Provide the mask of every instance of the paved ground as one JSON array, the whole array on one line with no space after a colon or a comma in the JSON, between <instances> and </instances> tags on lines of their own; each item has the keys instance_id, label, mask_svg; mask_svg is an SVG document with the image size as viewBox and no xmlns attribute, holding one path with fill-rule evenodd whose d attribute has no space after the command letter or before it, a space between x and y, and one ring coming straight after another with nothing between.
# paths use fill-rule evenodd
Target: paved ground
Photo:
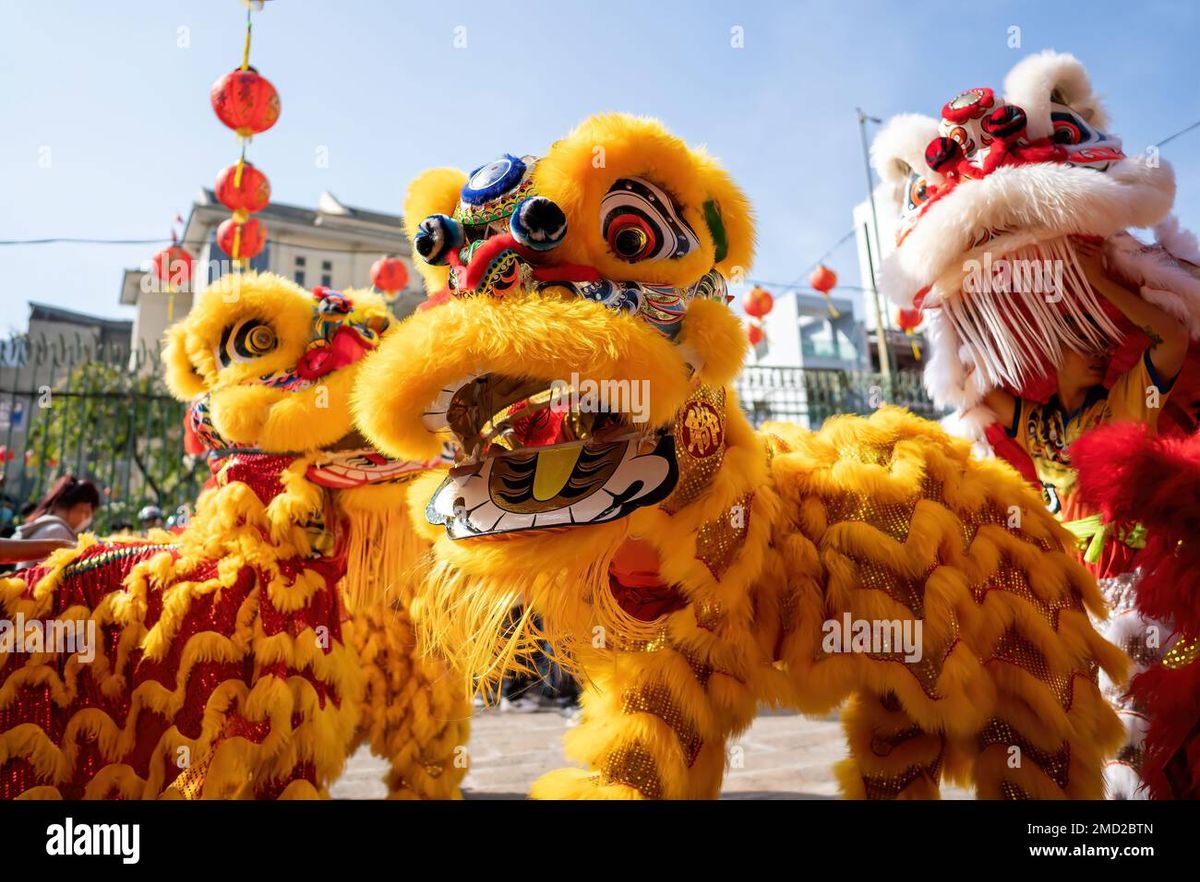
<instances>
[{"instance_id":1,"label":"paved ground","mask_svg":"<svg viewBox=\"0 0 1200 882\"><path fill-rule=\"evenodd\" d=\"M832 764L845 755L844 741L836 717L816 719L790 714L761 715L739 742L743 756L742 768L731 768L726 774L722 798L825 799L836 798L836 787L831 771ZM464 783L464 795L469 799L522 798L531 782L541 774L566 764L560 741L571 721L557 713L517 714L489 710L478 713L472 723L470 750L473 763ZM383 798L387 793L381 781L386 765L363 748L350 761L346 771L330 792L333 797L347 799ZM964 798L970 795L955 788L946 788L943 798Z\"/></svg>"}]
</instances>

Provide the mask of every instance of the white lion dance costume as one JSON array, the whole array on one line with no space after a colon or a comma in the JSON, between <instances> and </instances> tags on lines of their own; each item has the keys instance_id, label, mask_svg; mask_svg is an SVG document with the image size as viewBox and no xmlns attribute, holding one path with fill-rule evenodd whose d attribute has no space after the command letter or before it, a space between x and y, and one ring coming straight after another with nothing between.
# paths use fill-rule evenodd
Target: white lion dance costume
<instances>
[{"instance_id":1,"label":"white lion dance costume","mask_svg":"<svg viewBox=\"0 0 1200 882\"><path fill-rule=\"evenodd\" d=\"M903 308L922 312L932 345L924 379L936 404L954 410L946 425L984 449L995 451L1045 491L1048 508L1057 512L1067 503L1061 487L1075 485L1070 445L1100 422L1140 421L1164 434L1185 434L1195 430L1200 371L1190 354L1173 386L1156 376L1147 352L1148 337L1100 296L1078 257L1081 244L1101 248L1105 272L1183 325L1194 340L1200 337L1200 249L1169 214L1176 193L1173 171L1154 151L1128 156L1114 135L1081 63L1071 56L1046 51L1023 60L1007 75L1003 97L987 88L969 89L943 106L941 120L907 114L891 120L875 141L872 158L897 213L896 248L881 264L881 289ZM1106 632L1133 656L1138 672L1155 665L1170 646L1173 622L1143 618L1134 608L1141 531L1109 529L1096 514L1086 518L1063 511L1089 550L1085 558L1099 577L1115 614ZM997 389L1024 401L1045 402L1056 391L1056 374L1066 351L1110 351L1107 400L1077 420L1047 421L1017 406L1012 426L1002 425L983 399ZM1144 709L1118 682L1106 685L1127 727L1127 745L1107 771L1110 796L1138 794ZM1126 231L1131 227L1155 227L1158 243L1145 246Z\"/></svg>"}]
</instances>

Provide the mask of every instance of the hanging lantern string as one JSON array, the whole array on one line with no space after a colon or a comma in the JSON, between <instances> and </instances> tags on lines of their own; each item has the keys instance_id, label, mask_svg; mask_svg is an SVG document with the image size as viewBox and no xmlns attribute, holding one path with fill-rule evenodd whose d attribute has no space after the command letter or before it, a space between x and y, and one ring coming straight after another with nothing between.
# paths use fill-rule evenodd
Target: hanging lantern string
<instances>
[{"instance_id":1,"label":"hanging lantern string","mask_svg":"<svg viewBox=\"0 0 1200 882\"><path fill-rule=\"evenodd\" d=\"M241 70L246 73L249 65L252 35L252 4L247 3L246 32ZM234 230L232 259L239 272L244 270L248 262L240 257L242 224L238 223ZM235 187L240 187L245 161L247 138L241 138L241 148L234 180Z\"/></svg>"},{"instance_id":2,"label":"hanging lantern string","mask_svg":"<svg viewBox=\"0 0 1200 882\"><path fill-rule=\"evenodd\" d=\"M246 140L242 138L241 150L234 177L234 184L235 188L240 188L245 164L246 144Z\"/></svg>"},{"instance_id":3,"label":"hanging lantern string","mask_svg":"<svg viewBox=\"0 0 1200 882\"><path fill-rule=\"evenodd\" d=\"M246 24L246 34L241 69L244 73L248 69L252 34L252 19L251 21L252 8L248 3L247 7Z\"/></svg>"}]
</instances>

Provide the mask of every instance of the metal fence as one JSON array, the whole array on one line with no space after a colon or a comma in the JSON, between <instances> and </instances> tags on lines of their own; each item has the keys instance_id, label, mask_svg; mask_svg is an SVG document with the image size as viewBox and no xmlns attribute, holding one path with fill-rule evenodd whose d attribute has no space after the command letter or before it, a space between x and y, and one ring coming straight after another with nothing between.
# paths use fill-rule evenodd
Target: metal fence
<instances>
[{"instance_id":1,"label":"metal fence","mask_svg":"<svg viewBox=\"0 0 1200 882\"><path fill-rule=\"evenodd\" d=\"M936 419L942 415L927 396L920 373L909 371L895 373L888 382L880 373L792 367L746 366L735 384L740 405L756 427L767 421L791 421L816 430L829 416L841 413L868 414L886 402L904 407L919 415Z\"/></svg>"},{"instance_id":2,"label":"metal fence","mask_svg":"<svg viewBox=\"0 0 1200 882\"><path fill-rule=\"evenodd\" d=\"M102 506L96 514L95 528L103 532L134 524L139 508L154 503L167 513L194 500L207 472L203 464L184 454L183 405L170 396L162 380L162 366L158 352L75 337L16 337L0 343L0 493L15 512L36 500L64 473L93 481L101 492Z\"/></svg>"},{"instance_id":3,"label":"metal fence","mask_svg":"<svg viewBox=\"0 0 1200 882\"><path fill-rule=\"evenodd\" d=\"M184 405L173 399L164 386L159 352L80 339L19 337L0 342L0 494L15 512L39 498L57 477L67 473L92 480L102 492L103 505L96 518L96 529L104 531L135 523L139 508L152 503L168 512L193 501L208 472L202 462L185 454L183 432ZM931 418L939 415L925 393L919 374L907 372L894 375L890 383L874 373L792 367L748 366L735 384L740 403L755 426L770 420L784 420L815 428L834 413L868 413L886 401Z\"/></svg>"}]
</instances>

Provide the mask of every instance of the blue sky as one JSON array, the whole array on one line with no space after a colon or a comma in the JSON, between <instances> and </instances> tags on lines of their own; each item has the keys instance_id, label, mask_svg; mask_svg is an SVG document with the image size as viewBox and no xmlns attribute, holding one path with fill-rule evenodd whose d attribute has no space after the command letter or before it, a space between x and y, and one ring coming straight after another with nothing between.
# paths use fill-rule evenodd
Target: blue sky
<instances>
[{"instance_id":1,"label":"blue sky","mask_svg":"<svg viewBox=\"0 0 1200 882\"><path fill-rule=\"evenodd\" d=\"M754 278L792 282L851 226L850 211L865 189L854 107L883 118L904 110L936 114L942 103L966 87L1001 84L1005 73L1023 55L1046 47L1075 53L1085 62L1130 153L1200 119L1200 4L1189 2L1057 4L1045 2L935 3L631 0L484 2L273 0L256 17L252 63L278 86L284 108L278 125L254 140L248 155L270 178L276 200L312 206L323 189L352 205L398 212L407 181L430 165L476 166L504 151L535 153L593 111L617 110L656 115L689 141L707 144L745 188L759 212L760 244ZM168 235L172 218L236 156L235 138L214 117L207 98L211 82L240 62L244 11L238 0L2 0L0 21L0 240L53 237L151 238ZM156 246L0 246L5 309L0 331L25 326L24 301L32 299L113 316L130 315L117 302L122 268L142 264ZM1200 129L1163 148L1179 175L1178 211L1187 227L1200 228ZM859 284L850 242L829 260L847 285ZM745 48L730 47L734 26L744 29ZM1021 49L1007 46L1012 26L1020 28ZM455 28L465 28L467 48L454 48ZM327 150L328 167L316 163L317 150Z\"/></svg>"}]
</instances>

